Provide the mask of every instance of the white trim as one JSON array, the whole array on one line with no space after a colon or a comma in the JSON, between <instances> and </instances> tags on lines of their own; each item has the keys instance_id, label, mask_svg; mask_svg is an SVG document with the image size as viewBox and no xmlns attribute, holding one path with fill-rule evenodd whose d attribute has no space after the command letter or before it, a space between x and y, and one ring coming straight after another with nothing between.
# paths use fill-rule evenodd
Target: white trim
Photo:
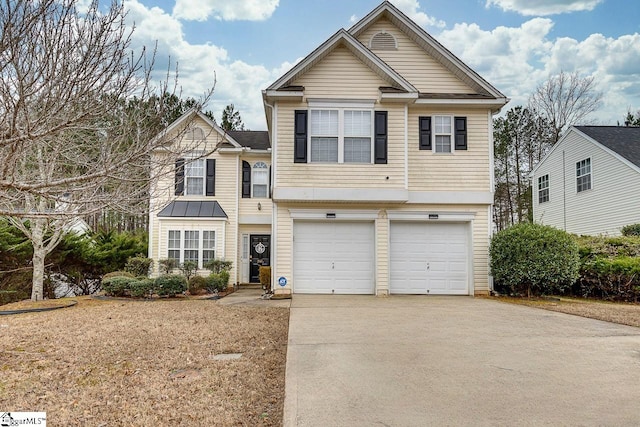
<instances>
[{"instance_id":1,"label":"white trim","mask_svg":"<svg viewBox=\"0 0 640 427\"><path fill-rule=\"evenodd\" d=\"M440 211L400 211L388 210L387 214L389 221L412 221L431 222L435 223L440 222L470 222L475 218L476 214L475 212L462 212ZM432 219L428 218L431 215L436 215L439 217Z\"/></svg>"},{"instance_id":2,"label":"white trim","mask_svg":"<svg viewBox=\"0 0 640 427\"><path fill-rule=\"evenodd\" d=\"M379 210L377 209L365 210L355 210L339 209L324 208L320 209L288 209L290 218L294 220L321 220L329 222L334 221L348 221L359 220L374 221L378 218ZM328 219L327 214L333 214L336 216Z\"/></svg>"},{"instance_id":3,"label":"white trim","mask_svg":"<svg viewBox=\"0 0 640 427\"><path fill-rule=\"evenodd\" d=\"M495 160L494 153L493 120L492 113L488 111L487 114L488 131L489 151L489 165L490 183L490 187L489 189L491 192L495 192Z\"/></svg>"},{"instance_id":4,"label":"white trim","mask_svg":"<svg viewBox=\"0 0 640 427\"><path fill-rule=\"evenodd\" d=\"M239 215L239 219L238 223L244 225L272 225L272 219L270 215Z\"/></svg>"},{"instance_id":5,"label":"white trim","mask_svg":"<svg viewBox=\"0 0 640 427\"><path fill-rule=\"evenodd\" d=\"M276 176L277 178L277 165L278 117L278 102L274 102L272 110L272 130L271 134L272 138L271 179L270 197L274 193L277 185ZM276 286L277 268L277 204L272 201L271 236L271 291L273 292Z\"/></svg>"},{"instance_id":6,"label":"white trim","mask_svg":"<svg viewBox=\"0 0 640 427\"><path fill-rule=\"evenodd\" d=\"M498 112L502 106L508 102L508 98L486 99L477 99L445 98L419 98L414 102L417 104L436 105L440 105L473 106L481 107L492 106L497 108Z\"/></svg>"},{"instance_id":7,"label":"white trim","mask_svg":"<svg viewBox=\"0 0 640 427\"><path fill-rule=\"evenodd\" d=\"M373 109L375 105L375 100L344 99L322 99L308 98L307 102L309 109Z\"/></svg>"},{"instance_id":8,"label":"white trim","mask_svg":"<svg viewBox=\"0 0 640 427\"><path fill-rule=\"evenodd\" d=\"M402 102L411 101L415 101L419 99L419 94L414 92L404 93L388 93L380 92L380 100L389 101L404 101Z\"/></svg>"},{"instance_id":9,"label":"white trim","mask_svg":"<svg viewBox=\"0 0 640 427\"><path fill-rule=\"evenodd\" d=\"M237 219L239 216L239 203L241 195L240 194L240 184L242 169L242 160L239 155L236 162L235 190L235 215ZM236 250L235 252L237 256L238 250L239 219L234 223L234 230ZM235 283L239 283L240 279L240 271L239 273L240 266L236 266L235 271ZM237 257L233 264L238 262Z\"/></svg>"},{"instance_id":10,"label":"white trim","mask_svg":"<svg viewBox=\"0 0 640 427\"><path fill-rule=\"evenodd\" d=\"M408 190L409 188L409 157L408 152L409 154L408 135L408 105L405 105L404 110L404 179L405 189Z\"/></svg>"},{"instance_id":11,"label":"white trim","mask_svg":"<svg viewBox=\"0 0 640 427\"><path fill-rule=\"evenodd\" d=\"M265 93L266 97L275 99L282 98L288 99L297 98L303 98L304 95L304 91L286 91L270 90L266 90Z\"/></svg>"},{"instance_id":12,"label":"white trim","mask_svg":"<svg viewBox=\"0 0 640 427\"><path fill-rule=\"evenodd\" d=\"M426 203L431 204L493 204L494 196L494 192L489 192L457 191L410 191L408 195L408 204L424 204Z\"/></svg>"},{"instance_id":13,"label":"white trim","mask_svg":"<svg viewBox=\"0 0 640 427\"><path fill-rule=\"evenodd\" d=\"M404 189L357 188L329 188L307 187L281 187L274 189L273 200L278 202L293 201L324 201L381 202L406 202L409 198L409 192Z\"/></svg>"}]
</instances>

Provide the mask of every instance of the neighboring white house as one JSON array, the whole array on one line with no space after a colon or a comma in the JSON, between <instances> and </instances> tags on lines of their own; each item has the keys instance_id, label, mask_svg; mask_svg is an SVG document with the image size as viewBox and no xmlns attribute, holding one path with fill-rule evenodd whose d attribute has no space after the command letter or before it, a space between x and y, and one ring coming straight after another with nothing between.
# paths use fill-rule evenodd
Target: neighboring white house
<instances>
[{"instance_id":1,"label":"neighboring white house","mask_svg":"<svg viewBox=\"0 0 640 427\"><path fill-rule=\"evenodd\" d=\"M571 128L531 172L533 191L533 214L535 222L556 227L579 235L619 235L622 227L629 224L640 223L640 127L600 126L576 126Z\"/></svg>"}]
</instances>

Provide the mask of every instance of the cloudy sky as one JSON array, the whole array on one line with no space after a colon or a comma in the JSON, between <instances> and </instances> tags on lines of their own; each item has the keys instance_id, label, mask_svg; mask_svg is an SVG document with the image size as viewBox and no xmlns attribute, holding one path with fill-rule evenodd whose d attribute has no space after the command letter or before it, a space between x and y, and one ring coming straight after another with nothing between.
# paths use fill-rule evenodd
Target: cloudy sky
<instances>
[{"instance_id":1,"label":"cloudy sky","mask_svg":"<svg viewBox=\"0 0 640 427\"><path fill-rule=\"evenodd\" d=\"M524 104L536 86L560 70L594 76L605 98L601 109L592 118L597 124L615 124L623 119L628 109L640 110L640 1L634 0L392 0L395 5L492 84L513 100L506 108ZM218 119L225 105L233 102L249 129L266 130L261 91L340 28L348 28L378 5L380 0L126 0L129 21L135 25L134 46L153 46L157 40L157 68L166 70L166 63L178 63L179 81L183 96L199 96L216 81L215 92L205 109L213 111Z\"/></svg>"}]
</instances>

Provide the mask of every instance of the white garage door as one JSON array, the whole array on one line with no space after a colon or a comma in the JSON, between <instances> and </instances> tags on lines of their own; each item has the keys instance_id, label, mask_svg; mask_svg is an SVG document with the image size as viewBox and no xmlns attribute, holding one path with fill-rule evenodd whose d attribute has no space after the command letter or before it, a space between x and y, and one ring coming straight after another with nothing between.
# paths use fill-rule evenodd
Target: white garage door
<instances>
[{"instance_id":1,"label":"white garage door","mask_svg":"<svg viewBox=\"0 0 640 427\"><path fill-rule=\"evenodd\" d=\"M293 272L294 276L293 291L297 293L372 294L374 290L374 271L375 267L374 240L374 227L372 222L294 222L294 231L293 259L294 265Z\"/></svg>"},{"instance_id":2,"label":"white garage door","mask_svg":"<svg viewBox=\"0 0 640 427\"><path fill-rule=\"evenodd\" d=\"M390 234L390 292L397 294L469 294L468 277L468 261L469 253L468 230L469 226L465 224L399 222L392 222Z\"/></svg>"}]
</instances>

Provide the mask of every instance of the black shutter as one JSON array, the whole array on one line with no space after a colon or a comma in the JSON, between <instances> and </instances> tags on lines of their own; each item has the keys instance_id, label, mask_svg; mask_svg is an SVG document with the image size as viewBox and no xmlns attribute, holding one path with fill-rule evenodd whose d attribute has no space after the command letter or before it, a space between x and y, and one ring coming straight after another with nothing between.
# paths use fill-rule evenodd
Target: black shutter
<instances>
[{"instance_id":1,"label":"black shutter","mask_svg":"<svg viewBox=\"0 0 640 427\"><path fill-rule=\"evenodd\" d=\"M242 165L242 198L251 198L251 167L249 163L243 160Z\"/></svg>"},{"instance_id":2,"label":"black shutter","mask_svg":"<svg viewBox=\"0 0 640 427\"><path fill-rule=\"evenodd\" d=\"M375 164L387 164L387 111L375 111L375 129L374 144Z\"/></svg>"},{"instance_id":3,"label":"black shutter","mask_svg":"<svg viewBox=\"0 0 640 427\"><path fill-rule=\"evenodd\" d=\"M184 168L185 158L178 158L175 163L175 195L180 196L184 194Z\"/></svg>"},{"instance_id":4,"label":"black shutter","mask_svg":"<svg viewBox=\"0 0 640 427\"><path fill-rule=\"evenodd\" d=\"M294 117L294 163L307 163L307 110L296 110Z\"/></svg>"},{"instance_id":5,"label":"black shutter","mask_svg":"<svg viewBox=\"0 0 640 427\"><path fill-rule=\"evenodd\" d=\"M455 117L455 150L467 150L467 134L466 117Z\"/></svg>"},{"instance_id":6,"label":"black shutter","mask_svg":"<svg viewBox=\"0 0 640 427\"><path fill-rule=\"evenodd\" d=\"M216 159L206 159L206 196L215 196L215 177Z\"/></svg>"},{"instance_id":7,"label":"black shutter","mask_svg":"<svg viewBox=\"0 0 640 427\"><path fill-rule=\"evenodd\" d=\"M432 150L431 135L431 117L419 117L419 150Z\"/></svg>"}]
</instances>

